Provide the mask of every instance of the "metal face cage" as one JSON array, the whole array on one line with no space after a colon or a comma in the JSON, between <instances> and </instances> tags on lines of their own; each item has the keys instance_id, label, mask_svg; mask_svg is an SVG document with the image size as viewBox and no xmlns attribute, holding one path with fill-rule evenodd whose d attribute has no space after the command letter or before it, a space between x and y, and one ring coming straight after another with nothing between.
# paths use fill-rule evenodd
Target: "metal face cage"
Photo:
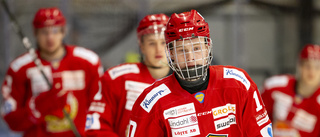
<instances>
[{"instance_id":1,"label":"metal face cage","mask_svg":"<svg viewBox=\"0 0 320 137\"><path fill-rule=\"evenodd\" d=\"M171 69L177 73L179 77L185 80L191 81L196 80L206 75L207 75L207 70L211 62L213 57L211 51L212 53L211 47L212 49L212 43L211 39L206 37L200 36L196 37L183 38L178 40L175 40L167 44L166 53L168 63Z\"/></svg>"}]
</instances>

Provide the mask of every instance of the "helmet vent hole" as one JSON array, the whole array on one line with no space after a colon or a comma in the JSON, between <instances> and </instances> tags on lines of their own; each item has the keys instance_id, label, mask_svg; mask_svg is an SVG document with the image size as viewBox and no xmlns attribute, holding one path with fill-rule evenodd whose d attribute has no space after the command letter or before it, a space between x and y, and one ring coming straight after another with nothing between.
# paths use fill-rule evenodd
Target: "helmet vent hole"
<instances>
[{"instance_id":1,"label":"helmet vent hole","mask_svg":"<svg viewBox=\"0 0 320 137\"><path fill-rule=\"evenodd\" d=\"M200 22L200 20L197 20L197 22Z\"/></svg>"},{"instance_id":2,"label":"helmet vent hole","mask_svg":"<svg viewBox=\"0 0 320 137\"><path fill-rule=\"evenodd\" d=\"M184 24L189 23L191 22L189 21L185 22L181 22L180 24Z\"/></svg>"},{"instance_id":3,"label":"helmet vent hole","mask_svg":"<svg viewBox=\"0 0 320 137\"><path fill-rule=\"evenodd\" d=\"M176 37L176 33L175 32L171 32L166 34L170 37Z\"/></svg>"}]
</instances>

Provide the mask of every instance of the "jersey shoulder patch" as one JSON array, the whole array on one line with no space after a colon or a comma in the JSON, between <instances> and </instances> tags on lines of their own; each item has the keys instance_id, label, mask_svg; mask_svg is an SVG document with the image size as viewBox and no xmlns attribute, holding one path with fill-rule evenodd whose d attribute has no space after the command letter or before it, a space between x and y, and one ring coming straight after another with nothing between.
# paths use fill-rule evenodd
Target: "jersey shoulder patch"
<instances>
[{"instance_id":1,"label":"jersey shoulder patch","mask_svg":"<svg viewBox=\"0 0 320 137\"><path fill-rule=\"evenodd\" d=\"M10 66L14 72L16 72L21 68L26 65L32 62L33 61L32 56L28 53L25 54L19 57L12 62Z\"/></svg>"},{"instance_id":2,"label":"jersey shoulder patch","mask_svg":"<svg viewBox=\"0 0 320 137\"><path fill-rule=\"evenodd\" d=\"M158 100L167 95L171 93L170 89L164 84L163 84L159 85L160 86L154 88L148 93L147 94L143 100L140 104L140 105L145 111L149 113Z\"/></svg>"},{"instance_id":3,"label":"jersey shoulder patch","mask_svg":"<svg viewBox=\"0 0 320 137\"><path fill-rule=\"evenodd\" d=\"M285 75L280 75L278 76L274 76L267 79L264 84L265 88L266 89L270 89L278 87L286 87L288 84L290 79L289 76Z\"/></svg>"},{"instance_id":4,"label":"jersey shoulder patch","mask_svg":"<svg viewBox=\"0 0 320 137\"><path fill-rule=\"evenodd\" d=\"M124 65L120 65L110 69L109 71L108 69L108 72L112 80L113 80L120 76L131 73L135 73L136 74L140 73L140 70L138 66L136 65L138 64L126 64Z\"/></svg>"},{"instance_id":5,"label":"jersey shoulder patch","mask_svg":"<svg viewBox=\"0 0 320 137\"><path fill-rule=\"evenodd\" d=\"M247 77L246 76L243 72L237 69L233 68L228 68L224 67L223 70L223 78L232 78L236 80L241 82L246 88L248 91L249 89L251 84Z\"/></svg>"},{"instance_id":6,"label":"jersey shoulder patch","mask_svg":"<svg viewBox=\"0 0 320 137\"><path fill-rule=\"evenodd\" d=\"M92 51L85 48L79 47L75 47L73 53L74 56L77 57L81 58L88 61L89 62L94 65L96 65L97 64L99 60L99 56L95 53Z\"/></svg>"}]
</instances>

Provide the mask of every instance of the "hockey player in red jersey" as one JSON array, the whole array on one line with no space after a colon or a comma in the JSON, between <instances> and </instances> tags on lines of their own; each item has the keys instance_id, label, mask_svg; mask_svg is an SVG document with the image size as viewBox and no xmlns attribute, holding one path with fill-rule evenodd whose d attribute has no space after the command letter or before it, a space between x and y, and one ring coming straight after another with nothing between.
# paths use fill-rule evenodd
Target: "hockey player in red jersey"
<instances>
[{"instance_id":1,"label":"hockey player in red jersey","mask_svg":"<svg viewBox=\"0 0 320 137\"><path fill-rule=\"evenodd\" d=\"M129 123L129 119L133 104L145 88L149 86L157 80L166 76L171 72L166 60L165 49L166 44L164 36L164 32L165 26L168 20L168 16L161 14L155 14L153 15L148 15L141 20L137 29L138 40L143 58L141 63L127 63L118 65L107 70L102 78L102 93L101 98L94 100L89 109L86 126L87 129L86 134L89 136L106 136L110 137L113 136L126 137L126 130Z\"/></svg>"},{"instance_id":2,"label":"hockey player in red jersey","mask_svg":"<svg viewBox=\"0 0 320 137\"><path fill-rule=\"evenodd\" d=\"M142 93L134 104L131 117L128 137L183 137L187 136L202 137L267 137L272 136L272 127L258 90L255 84L244 70L230 66L209 66L212 59L212 41L210 37L208 24L200 14L194 10L191 11L172 15L168 22L165 35L167 46L167 56L170 67L174 70L174 74L161 80L156 82Z\"/></svg>"},{"instance_id":3,"label":"hockey player in red jersey","mask_svg":"<svg viewBox=\"0 0 320 137\"><path fill-rule=\"evenodd\" d=\"M70 45L63 44L63 39L66 32L65 26L66 22L65 18L59 9L55 8L41 8L35 15L33 22L34 33L37 41L37 47L36 54L43 65L43 70L52 85L51 89L45 79L33 61L32 54L28 52L15 59L10 65L1 89L4 100L1 107L1 113L4 119L12 130L23 132L23 137L58 136L64 137L71 136L75 136L71 129L71 123L63 113L63 108L72 120L81 136L83 136L85 130L86 112L93 97L99 90L99 78L103 73L99 57L94 52L84 48Z\"/></svg>"},{"instance_id":4,"label":"hockey player in red jersey","mask_svg":"<svg viewBox=\"0 0 320 137\"><path fill-rule=\"evenodd\" d=\"M320 89L319 85L320 81L320 45L307 44L302 50L300 54L297 66L297 76L289 75L280 75L269 78L265 81L264 87L264 91L262 94L262 98L266 106L269 116L273 123L274 135L276 137L320 137Z\"/></svg>"}]
</instances>

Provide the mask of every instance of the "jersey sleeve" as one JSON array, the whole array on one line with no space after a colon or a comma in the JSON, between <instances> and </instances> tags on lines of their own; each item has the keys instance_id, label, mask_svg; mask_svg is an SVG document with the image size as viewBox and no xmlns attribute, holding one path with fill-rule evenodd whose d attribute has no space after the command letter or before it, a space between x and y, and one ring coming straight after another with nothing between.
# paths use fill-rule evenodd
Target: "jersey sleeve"
<instances>
[{"instance_id":1,"label":"jersey sleeve","mask_svg":"<svg viewBox=\"0 0 320 137\"><path fill-rule=\"evenodd\" d=\"M165 127L161 118L155 114L155 112L151 110L150 112L145 111L140 105L140 104L143 100L145 96L146 95L142 95L150 88L147 88L139 97L137 101L135 103L132 110L132 114L130 118L129 126L128 131L128 136L126 137L137 137L148 136L159 137L163 137L166 135L165 128ZM155 110L156 108L152 109Z\"/></svg>"},{"instance_id":2,"label":"jersey sleeve","mask_svg":"<svg viewBox=\"0 0 320 137\"><path fill-rule=\"evenodd\" d=\"M115 137L119 137L116 133L114 128L116 111L118 105L117 101L117 97L112 94L112 87L117 87L116 85L112 85L108 75L104 75L101 79L101 84L102 88L100 92L98 92L91 104L87 115L86 128L86 135L89 136L102 136Z\"/></svg>"},{"instance_id":3,"label":"jersey sleeve","mask_svg":"<svg viewBox=\"0 0 320 137\"><path fill-rule=\"evenodd\" d=\"M243 97L242 114L242 119L243 127L246 136L251 137L251 136L260 137L272 137L272 127L271 122L268 116L267 111L262 100L258 89L254 82L251 80L248 74L245 75L250 79L250 80L252 84L248 90L243 92L244 93Z\"/></svg>"},{"instance_id":4,"label":"jersey sleeve","mask_svg":"<svg viewBox=\"0 0 320 137\"><path fill-rule=\"evenodd\" d=\"M31 97L31 95L30 90L27 90L26 86L27 82L24 75L23 74L19 74L19 70L18 72L14 72L11 68L9 68L5 77L5 79L1 89L3 98L3 101L1 107L1 114L3 118L7 123L10 128L15 131L24 131L36 124L36 121L29 112L28 109L28 101Z\"/></svg>"},{"instance_id":5,"label":"jersey sleeve","mask_svg":"<svg viewBox=\"0 0 320 137\"><path fill-rule=\"evenodd\" d=\"M272 90L263 89L263 91L261 95L263 101L265 105L265 107L268 113L268 115L271 121L273 120L273 109L274 101L272 97Z\"/></svg>"},{"instance_id":6,"label":"jersey sleeve","mask_svg":"<svg viewBox=\"0 0 320 137\"><path fill-rule=\"evenodd\" d=\"M93 101L94 99L98 99L101 98L101 79L100 79L103 74L103 68L100 60L100 58L96 64L91 64L91 67L87 70L90 70L87 72L88 76L88 91L87 93L89 98L88 103L88 107L89 105L89 103Z\"/></svg>"}]
</instances>

